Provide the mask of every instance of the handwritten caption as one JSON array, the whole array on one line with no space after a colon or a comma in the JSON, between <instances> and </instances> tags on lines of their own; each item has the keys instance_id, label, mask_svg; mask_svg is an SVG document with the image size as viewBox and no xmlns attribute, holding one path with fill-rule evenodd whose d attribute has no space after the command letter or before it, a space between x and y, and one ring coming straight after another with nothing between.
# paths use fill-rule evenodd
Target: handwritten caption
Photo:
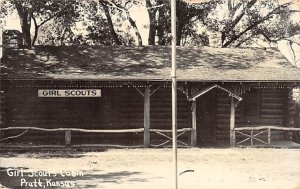
<instances>
[{"instance_id":1,"label":"handwritten caption","mask_svg":"<svg viewBox=\"0 0 300 189\"><path fill-rule=\"evenodd\" d=\"M81 171L61 171L57 173L58 172L40 171L32 171L28 172L23 169L9 168L5 171L9 177L20 177L20 186L22 187L43 188L72 188L76 186L76 182L74 180L79 177L83 177L84 173Z\"/></svg>"}]
</instances>

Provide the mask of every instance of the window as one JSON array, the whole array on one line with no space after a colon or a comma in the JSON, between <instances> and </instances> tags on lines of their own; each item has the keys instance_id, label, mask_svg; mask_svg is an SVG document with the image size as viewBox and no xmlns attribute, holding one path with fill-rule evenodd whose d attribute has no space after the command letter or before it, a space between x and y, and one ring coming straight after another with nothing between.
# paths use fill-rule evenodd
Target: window
<instances>
[{"instance_id":1,"label":"window","mask_svg":"<svg viewBox=\"0 0 300 189\"><path fill-rule=\"evenodd\" d=\"M247 117L258 117L260 116L260 112L261 92L256 89L252 89L252 90L247 92L243 97L243 102L244 100L243 106L244 104L243 112L244 110L244 115Z\"/></svg>"}]
</instances>

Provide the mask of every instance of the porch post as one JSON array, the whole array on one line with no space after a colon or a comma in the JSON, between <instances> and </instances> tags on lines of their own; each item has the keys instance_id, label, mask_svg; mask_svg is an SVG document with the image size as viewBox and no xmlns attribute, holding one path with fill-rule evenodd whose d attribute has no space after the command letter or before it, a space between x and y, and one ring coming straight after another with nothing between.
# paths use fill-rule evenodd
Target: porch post
<instances>
[{"instance_id":1,"label":"porch post","mask_svg":"<svg viewBox=\"0 0 300 189\"><path fill-rule=\"evenodd\" d=\"M230 145L231 147L235 147L235 141L236 143L235 139L236 141L235 136L235 130L234 132L235 124L235 108L234 99L232 96L231 100L230 119Z\"/></svg>"},{"instance_id":2,"label":"porch post","mask_svg":"<svg viewBox=\"0 0 300 189\"><path fill-rule=\"evenodd\" d=\"M67 131L65 131L65 146L70 146L71 144L71 131L69 130Z\"/></svg>"},{"instance_id":3,"label":"porch post","mask_svg":"<svg viewBox=\"0 0 300 189\"><path fill-rule=\"evenodd\" d=\"M192 107L191 105L192 115L192 123L191 138L191 146L193 147L197 146L197 132L196 117L196 101L192 101Z\"/></svg>"},{"instance_id":4,"label":"porch post","mask_svg":"<svg viewBox=\"0 0 300 189\"><path fill-rule=\"evenodd\" d=\"M144 100L144 147L146 148L150 147L150 89L148 86L146 89L145 87Z\"/></svg>"}]
</instances>

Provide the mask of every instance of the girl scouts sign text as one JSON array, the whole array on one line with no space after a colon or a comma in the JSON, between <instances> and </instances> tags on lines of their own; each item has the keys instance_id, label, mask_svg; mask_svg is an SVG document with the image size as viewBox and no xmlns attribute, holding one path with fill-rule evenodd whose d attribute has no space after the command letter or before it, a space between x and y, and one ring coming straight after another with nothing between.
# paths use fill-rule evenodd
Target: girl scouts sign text
<instances>
[{"instance_id":1,"label":"girl scouts sign text","mask_svg":"<svg viewBox=\"0 0 300 189\"><path fill-rule=\"evenodd\" d=\"M76 89L58 90L47 89L43 90L38 90L38 97L101 97L101 90L99 89Z\"/></svg>"}]
</instances>

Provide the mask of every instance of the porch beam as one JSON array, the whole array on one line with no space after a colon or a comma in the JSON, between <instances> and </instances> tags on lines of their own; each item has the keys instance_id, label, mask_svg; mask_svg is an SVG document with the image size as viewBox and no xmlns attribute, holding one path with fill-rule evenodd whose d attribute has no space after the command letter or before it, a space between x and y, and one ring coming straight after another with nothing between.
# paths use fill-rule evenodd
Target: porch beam
<instances>
[{"instance_id":1,"label":"porch beam","mask_svg":"<svg viewBox=\"0 0 300 189\"><path fill-rule=\"evenodd\" d=\"M235 125L235 106L234 99L232 96L231 100L230 117L230 145L231 147L235 147L236 140L235 133L235 129L234 131Z\"/></svg>"},{"instance_id":2,"label":"porch beam","mask_svg":"<svg viewBox=\"0 0 300 189\"><path fill-rule=\"evenodd\" d=\"M191 97L188 97L189 102L190 101L194 101L199 97L203 95L211 90L215 88L218 88L228 93L230 97L237 99L238 101L242 101L243 99L229 90L225 88L220 86L217 84L214 85L209 87L208 87L199 91L198 93Z\"/></svg>"},{"instance_id":3,"label":"porch beam","mask_svg":"<svg viewBox=\"0 0 300 189\"><path fill-rule=\"evenodd\" d=\"M135 88L139 94L142 94L140 95L144 97L145 95L144 94L139 88L135 87Z\"/></svg>"},{"instance_id":4,"label":"porch beam","mask_svg":"<svg viewBox=\"0 0 300 189\"><path fill-rule=\"evenodd\" d=\"M192 110L192 122L191 137L191 146L193 147L197 146L197 126L196 111L196 101L192 101L191 112Z\"/></svg>"},{"instance_id":5,"label":"porch beam","mask_svg":"<svg viewBox=\"0 0 300 189\"><path fill-rule=\"evenodd\" d=\"M150 87L146 87L145 89L144 98L144 146L145 148L149 148L150 146L150 95L151 97L150 91Z\"/></svg>"}]
</instances>

